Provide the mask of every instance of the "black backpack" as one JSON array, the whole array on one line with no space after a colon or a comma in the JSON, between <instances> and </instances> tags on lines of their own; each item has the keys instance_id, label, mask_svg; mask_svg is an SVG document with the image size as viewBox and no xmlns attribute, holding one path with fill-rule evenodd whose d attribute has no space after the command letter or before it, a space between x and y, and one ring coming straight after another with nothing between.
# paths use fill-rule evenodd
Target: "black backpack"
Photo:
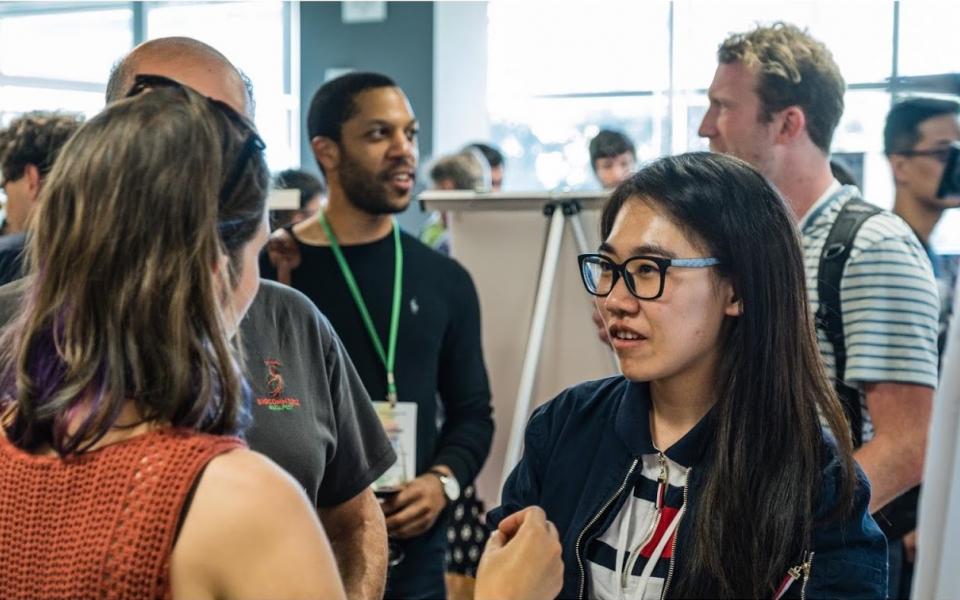
<instances>
[{"instance_id":1,"label":"black backpack","mask_svg":"<svg viewBox=\"0 0 960 600\"><path fill-rule=\"evenodd\" d=\"M819 306L816 316L816 327L823 331L834 349L835 367L835 387L842 406L850 422L855 449L862 445L862 418L860 392L856 386L849 385L844 381L846 362L846 350L843 326L840 290L843 271L852 249L858 231L866 220L883 211L859 198L852 198L843 206L828 235L821 254L818 271L818 286ZM915 528L917 508L920 487L917 486L899 497L873 515L889 540L898 540Z\"/></svg>"}]
</instances>

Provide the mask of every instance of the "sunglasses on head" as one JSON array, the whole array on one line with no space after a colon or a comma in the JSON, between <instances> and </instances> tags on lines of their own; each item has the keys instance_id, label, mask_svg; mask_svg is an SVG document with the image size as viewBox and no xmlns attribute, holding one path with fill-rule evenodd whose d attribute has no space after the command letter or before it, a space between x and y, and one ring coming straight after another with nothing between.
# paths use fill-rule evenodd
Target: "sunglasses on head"
<instances>
[{"instance_id":1,"label":"sunglasses on head","mask_svg":"<svg viewBox=\"0 0 960 600\"><path fill-rule=\"evenodd\" d=\"M247 164L256 152L264 152L266 145L256 131L242 115L226 103L209 97L205 97L208 102L219 110L233 123L247 132L247 137L233 164L228 176L219 194L219 203L222 207L231 196L242 177ZM126 95L127 98L134 97L148 90L159 88L169 88L181 90L186 94L187 90L194 93L198 93L193 89L165 76L146 74L139 74L135 76L133 85Z\"/></svg>"}]
</instances>

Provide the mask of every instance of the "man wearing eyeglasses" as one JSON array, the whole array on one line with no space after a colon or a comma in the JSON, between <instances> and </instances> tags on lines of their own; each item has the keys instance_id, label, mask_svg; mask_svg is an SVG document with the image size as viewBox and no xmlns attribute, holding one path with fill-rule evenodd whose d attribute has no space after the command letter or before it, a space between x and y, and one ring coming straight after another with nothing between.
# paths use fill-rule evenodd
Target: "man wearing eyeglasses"
<instances>
[{"instance_id":1,"label":"man wearing eyeglasses","mask_svg":"<svg viewBox=\"0 0 960 600\"><path fill-rule=\"evenodd\" d=\"M936 255L930 245L931 233L947 209L960 207L960 196L939 197L938 188L943 175L951 143L960 142L960 101L926 97L913 97L896 104L887 115L884 133L884 150L890 164L895 186L895 199L893 212L905 220L915 233L930 258L941 291L941 350L957 272L957 261Z\"/></svg>"}]
</instances>

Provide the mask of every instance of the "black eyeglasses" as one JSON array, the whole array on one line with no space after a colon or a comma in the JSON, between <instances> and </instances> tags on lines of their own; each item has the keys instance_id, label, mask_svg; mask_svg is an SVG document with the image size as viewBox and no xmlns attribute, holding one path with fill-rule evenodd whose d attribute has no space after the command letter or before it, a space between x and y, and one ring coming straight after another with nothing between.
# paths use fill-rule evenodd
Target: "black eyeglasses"
<instances>
[{"instance_id":1,"label":"black eyeglasses","mask_svg":"<svg viewBox=\"0 0 960 600\"><path fill-rule=\"evenodd\" d=\"M895 154L911 157L924 156L932 157L942 164L946 164L950 153L950 147L939 148L926 150L907 150L892 153Z\"/></svg>"},{"instance_id":2,"label":"black eyeglasses","mask_svg":"<svg viewBox=\"0 0 960 600\"><path fill-rule=\"evenodd\" d=\"M690 268L701 268L715 266L721 264L719 260L711 257L699 258L668 258L652 256L634 256L618 264L602 254L583 254L578 256L581 276L585 287L589 293L595 296L604 297L610 294L620 277L624 279L627 289L634 297L644 300L658 299L664 291L666 273L669 267Z\"/></svg>"},{"instance_id":3,"label":"black eyeglasses","mask_svg":"<svg viewBox=\"0 0 960 600\"><path fill-rule=\"evenodd\" d=\"M226 103L209 97L205 97L208 102L219 110L234 124L242 131L247 131L247 137L241 149L235 159L219 195L219 205L223 206L233 193L243 175L249 161L253 157L255 152L263 152L266 146L262 139L251 125L247 119ZM198 93L193 89L165 76L146 74L139 74L135 76L133 85L127 94L127 98L136 96L150 89L159 88L172 88L186 92Z\"/></svg>"}]
</instances>

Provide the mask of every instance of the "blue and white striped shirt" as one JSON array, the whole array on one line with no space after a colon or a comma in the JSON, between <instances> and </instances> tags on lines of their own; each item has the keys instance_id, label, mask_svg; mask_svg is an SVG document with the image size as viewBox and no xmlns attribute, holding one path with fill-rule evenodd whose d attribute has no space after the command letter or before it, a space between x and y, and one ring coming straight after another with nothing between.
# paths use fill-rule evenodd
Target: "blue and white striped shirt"
<instances>
[{"instance_id":1,"label":"blue and white striped shirt","mask_svg":"<svg viewBox=\"0 0 960 600\"><path fill-rule=\"evenodd\" d=\"M938 289L927 254L907 224L894 214L884 211L866 220L858 232L841 280L841 306L847 354L845 381L861 387L864 383L892 382L936 387L938 379L938 320L940 307ZM860 194L855 187L845 186L827 194L816 203L800 223L811 314L815 314L819 307L817 277L822 250L831 228L845 203ZM834 377L834 350L823 331L817 330L820 351L829 374ZM873 437L872 422L861 393L864 443Z\"/></svg>"}]
</instances>

